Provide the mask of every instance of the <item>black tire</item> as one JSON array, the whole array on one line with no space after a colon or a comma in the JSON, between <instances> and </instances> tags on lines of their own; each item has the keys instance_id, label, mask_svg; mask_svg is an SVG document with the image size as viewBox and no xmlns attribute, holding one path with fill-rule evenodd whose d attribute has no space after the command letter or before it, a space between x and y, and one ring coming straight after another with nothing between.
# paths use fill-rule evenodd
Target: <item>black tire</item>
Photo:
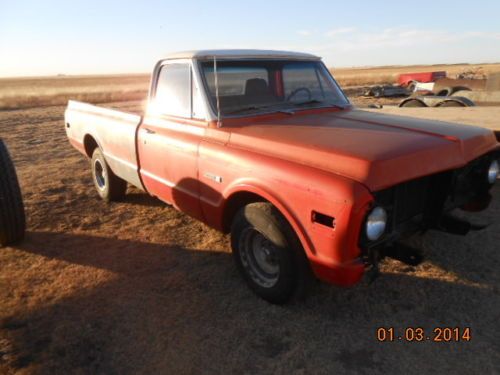
<instances>
[{"instance_id":1,"label":"black tire","mask_svg":"<svg viewBox=\"0 0 500 375\"><path fill-rule=\"evenodd\" d=\"M459 86L458 87L454 87L452 88L450 93L449 96L457 96L456 93L460 91L473 91L469 88L467 87L463 87Z\"/></svg>"},{"instance_id":2,"label":"black tire","mask_svg":"<svg viewBox=\"0 0 500 375\"><path fill-rule=\"evenodd\" d=\"M465 107L465 104L462 103L457 101L449 100L438 105L438 107Z\"/></svg>"},{"instance_id":3,"label":"black tire","mask_svg":"<svg viewBox=\"0 0 500 375\"><path fill-rule=\"evenodd\" d=\"M25 214L22 196L14 166L4 142L0 139L0 246L4 246L16 243L20 241L24 238L26 224L25 219Z\"/></svg>"},{"instance_id":4,"label":"black tire","mask_svg":"<svg viewBox=\"0 0 500 375\"><path fill-rule=\"evenodd\" d=\"M127 185L126 181L115 175L107 163L102 152L99 148L96 148L93 153L91 161L91 166L93 181L97 191L100 197L107 202L114 201L119 201L123 199L126 193Z\"/></svg>"},{"instance_id":5,"label":"black tire","mask_svg":"<svg viewBox=\"0 0 500 375\"><path fill-rule=\"evenodd\" d=\"M427 107L425 103L424 103L419 100L415 99L411 99L404 102L403 103L400 107Z\"/></svg>"},{"instance_id":6,"label":"black tire","mask_svg":"<svg viewBox=\"0 0 500 375\"><path fill-rule=\"evenodd\" d=\"M452 88L448 87L449 88L443 88L438 91L436 95L437 96L447 96L451 95L452 91Z\"/></svg>"},{"instance_id":7,"label":"black tire","mask_svg":"<svg viewBox=\"0 0 500 375\"><path fill-rule=\"evenodd\" d=\"M381 97L382 95L383 97L383 91L384 91L382 87L375 87L374 89L373 87L372 93L373 91L373 96L377 98Z\"/></svg>"},{"instance_id":8,"label":"black tire","mask_svg":"<svg viewBox=\"0 0 500 375\"><path fill-rule=\"evenodd\" d=\"M249 287L260 297L273 304L284 304L294 298L303 298L313 277L307 259L299 240L290 225L274 206L265 202L256 202L243 207L235 216L231 229L231 244L236 265Z\"/></svg>"}]
</instances>

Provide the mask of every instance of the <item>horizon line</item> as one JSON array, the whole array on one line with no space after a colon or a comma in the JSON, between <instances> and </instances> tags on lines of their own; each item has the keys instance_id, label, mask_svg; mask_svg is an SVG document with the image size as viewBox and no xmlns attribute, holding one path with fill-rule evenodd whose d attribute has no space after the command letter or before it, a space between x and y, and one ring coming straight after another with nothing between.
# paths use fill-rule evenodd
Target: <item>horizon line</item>
<instances>
[{"instance_id":1,"label":"horizon line","mask_svg":"<svg viewBox=\"0 0 500 375\"><path fill-rule=\"evenodd\" d=\"M60 78L94 77L105 76L146 76L151 75L151 72L107 72L101 73L92 73L72 74L60 73L48 75L20 75L0 76L0 80L9 79L37 79ZM328 69L333 69L337 70L346 69L360 70L365 69L378 69L414 67L452 66L463 65L491 65L500 64L500 61L496 62L483 62L477 63L473 62L445 63L421 64L402 64L380 65L344 66L335 67L333 66L327 66Z\"/></svg>"}]
</instances>

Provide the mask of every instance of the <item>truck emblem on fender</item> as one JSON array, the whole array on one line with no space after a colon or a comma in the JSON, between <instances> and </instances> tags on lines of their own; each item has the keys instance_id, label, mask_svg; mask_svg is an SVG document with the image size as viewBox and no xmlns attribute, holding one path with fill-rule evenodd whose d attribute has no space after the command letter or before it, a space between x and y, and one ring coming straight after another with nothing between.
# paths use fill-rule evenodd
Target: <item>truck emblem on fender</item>
<instances>
[{"instance_id":1,"label":"truck emblem on fender","mask_svg":"<svg viewBox=\"0 0 500 375\"><path fill-rule=\"evenodd\" d=\"M204 175L204 177L208 178L218 183L222 183L222 177L209 172L205 172Z\"/></svg>"}]
</instances>

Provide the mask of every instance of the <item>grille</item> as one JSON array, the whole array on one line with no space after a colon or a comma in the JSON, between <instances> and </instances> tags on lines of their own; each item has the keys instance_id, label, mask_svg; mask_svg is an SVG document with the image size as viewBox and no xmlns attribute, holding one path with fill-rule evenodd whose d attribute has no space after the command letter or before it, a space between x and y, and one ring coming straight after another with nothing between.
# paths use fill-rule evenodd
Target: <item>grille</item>
<instances>
[{"instance_id":1,"label":"grille","mask_svg":"<svg viewBox=\"0 0 500 375\"><path fill-rule=\"evenodd\" d=\"M445 198L445 194L436 194L439 192L433 187L439 184L438 179L439 174L434 176L428 176L400 184L388 189L375 193L375 199L378 204L383 206L388 212L390 220L389 227L394 227L401 223L409 220L416 216L426 214L430 206L439 206Z\"/></svg>"},{"instance_id":2,"label":"grille","mask_svg":"<svg viewBox=\"0 0 500 375\"><path fill-rule=\"evenodd\" d=\"M429 177L423 178L407 182L399 185L395 187L395 197L393 205L393 213L396 223L404 222L419 214L423 214L428 202L430 192L431 178Z\"/></svg>"},{"instance_id":3,"label":"grille","mask_svg":"<svg viewBox=\"0 0 500 375\"><path fill-rule=\"evenodd\" d=\"M373 193L376 204L385 208L388 213L388 220L386 232L378 241L369 241L366 237L365 231L361 231L360 238L360 246L365 249L378 246L387 241L395 239L420 229L434 228L439 222L443 213L467 203L474 199L487 193L491 186L486 183L486 172L488 164L495 158L500 159L500 152L496 151L485 155L456 170L447 171L405 182L387 189Z\"/></svg>"},{"instance_id":4,"label":"grille","mask_svg":"<svg viewBox=\"0 0 500 375\"><path fill-rule=\"evenodd\" d=\"M498 153L490 153L471 162L462 168L444 172L405 182L388 189L375 193L375 200L389 211L393 226L409 220L416 216L421 215L428 219L438 216L442 211L457 207L465 203L476 195L484 194L490 188L486 183L486 172L489 164Z\"/></svg>"}]
</instances>

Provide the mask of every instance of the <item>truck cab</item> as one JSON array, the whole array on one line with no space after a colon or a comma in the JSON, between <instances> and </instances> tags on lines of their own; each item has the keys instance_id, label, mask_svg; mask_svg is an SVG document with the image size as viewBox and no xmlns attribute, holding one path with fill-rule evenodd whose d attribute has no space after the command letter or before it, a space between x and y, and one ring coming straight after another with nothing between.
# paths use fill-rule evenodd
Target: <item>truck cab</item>
<instances>
[{"instance_id":1,"label":"truck cab","mask_svg":"<svg viewBox=\"0 0 500 375\"><path fill-rule=\"evenodd\" d=\"M140 177L145 188L150 193L172 203L191 215L217 226L222 224L212 222L213 213L209 212L210 208L198 203L198 192L205 201L220 205L220 187L226 183L228 173L223 173L211 158L199 156L213 148L227 145L235 125L243 123L253 116L272 115L278 113L292 114L296 110L323 107L328 100L339 106L349 106L348 101L336 84L319 58L306 54L263 51L198 51L171 55L157 64L153 72L147 110L138 132L138 152L141 157ZM169 168L157 161L160 154L169 161ZM199 176L198 171L205 171Z\"/></svg>"}]
</instances>

